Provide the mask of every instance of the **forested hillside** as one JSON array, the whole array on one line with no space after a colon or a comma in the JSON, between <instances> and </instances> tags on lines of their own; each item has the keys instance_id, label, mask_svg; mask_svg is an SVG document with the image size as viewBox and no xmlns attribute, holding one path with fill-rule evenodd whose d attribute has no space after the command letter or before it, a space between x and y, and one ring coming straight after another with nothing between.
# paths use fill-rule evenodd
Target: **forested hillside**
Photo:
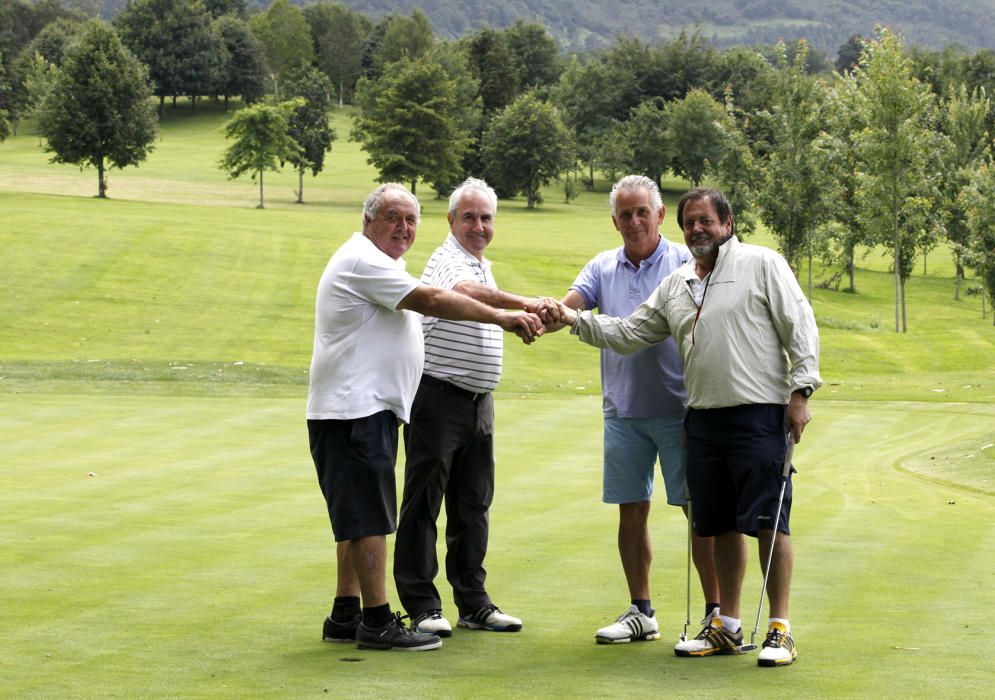
<instances>
[{"instance_id":1,"label":"forested hillside","mask_svg":"<svg viewBox=\"0 0 995 700\"><path fill-rule=\"evenodd\" d=\"M617 34L635 34L646 40L670 39L682 29L699 25L703 34L721 46L736 44L772 44L781 38L789 40L805 37L814 47L834 57L839 46L852 34L872 35L876 24L890 25L904 35L910 44L939 48L948 43L959 43L968 48L995 48L995 0L702 0L692 3L681 0L624 0L618 3L601 0L459 0L343 0L347 5L375 17L388 12L409 13L413 7L423 8L440 36L456 37L485 26L502 28L520 17L543 24L565 49L589 49L609 45Z\"/></svg>"},{"instance_id":2,"label":"forested hillside","mask_svg":"<svg viewBox=\"0 0 995 700\"><path fill-rule=\"evenodd\" d=\"M544 25L563 48L570 51L607 47L618 34L635 35L647 41L671 39L683 29L698 26L704 35L720 47L739 44L774 44L779 39L790 40L804 38L833 61L837 50L853 33L871 37L877 24L889 25L906 37L908 44L936 48L956 42L969 49L995 48L995 0L700 0L691 4L685 0L622 0L614 3L601 0L365 0L341 0L345 4L375 19L389 13L409 14L415 7L425 10L437 35L446 38L457 38L483 27L504 28L520 17ZM124 0L78 0L72 3L90 10L99 5L107 19L126 5ZM249 0L247 4L253 11L269 7L270 0ZM313 0L292 0L297 5L307 5Z\"/></svg>"}]
</instances>

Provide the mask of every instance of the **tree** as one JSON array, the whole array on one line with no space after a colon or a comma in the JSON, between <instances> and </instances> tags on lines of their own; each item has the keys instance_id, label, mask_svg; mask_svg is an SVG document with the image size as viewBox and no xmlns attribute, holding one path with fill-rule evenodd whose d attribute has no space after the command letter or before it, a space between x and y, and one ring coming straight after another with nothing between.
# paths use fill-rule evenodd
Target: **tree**
<instances>
[{"instance_id":1,"label":"tree","mask_svg":"<svg viewBox=\"0 0 995 700\"><path fill-rule=\"evenodd\" d=\"M249 105L261 99L265 93L266 66L263 46L252 32L245 21L233 15L224 15L214 20L214 30L225 50L224 55L225 59L220 72L220 80L215 90L223 95L225 112L228 111L229 97L239 95L245 104Z\"/></svg>"},{"instance_id":2,"label":"tree","mask_svg":"<svg viewBox=\"0 0 995 700\"><path fill-rule=\"evenodd\" d=\"M662 176L670 168L672 142L668 137L668 112L660 99L646 101L634 108L627 124L626 137L631 155L630 171L648 176L660 186L662 182Z\"/></svg>"},{"instance_id":3,"label":"tree","mask_svg":"<svg viewBox=\"0 0 995 700\"><path fill-rule=\"evenodd\" d=\"M605 139L621 119L613 119L616 81L609 67L601 60L582 65L575 56L561 77L554 95L554 99L561 112L564 121L572 133L579 159L589 167L588 187L593 188L595 168L603 164ZM611 147L612 154L617 155L618 147ZM613 159L613 165L617 165L617 161Z\"/></svg>"},{"instance_id":4,"label":"tree","mask_svg":"<svg viewBox=\"0 0 995 700\"><path fill-rule=\"evenodd\" d=\"M298 172L299 185L297 192L297 203L303 203L303 181L305 171L310 170L313 177L323 170L325 153L331 149L331 143L337 137L328 120L328 111L331 103L333 88L327 76L320 70L312 66L303 66L290 74L285 84L285 90L289 96L300 98L300 102L289 117L289 135L300 145L300 151L289 159Z\"/></svg>"},{"instance_id":5,"label":"tree","mask_svg":"<svg viewBox=\"0 0 995 700\"><path fill-rule=\"evenodd\" d=\"M995 202L991 195L995 188L995 168L990 160L972 173L969 185L962 191L960 203L967 216L967 222L970 233L963 247L964 259L978 274L991 305L995 308ZM995 314L993 314L993 325L995 325Z\"/></svg>"},{"instance_id":6,"label":"tree","mask_svg":"<svg viewBox=\"0 0 995 700\"><path fill-rule=\"evenodd\" d=\"M554 85L563 71L556 42L542 25L518 18L513 25L504 30L505 42L513 58L514 65L518 78L518 91L522 92L534 88Z\"/></svg>"},{"instance_id":7,"label":"tree","mask_svg":"<svg viewBox=\"0 0 995 700\"><path fill-rule=\"evenodd\" d=\"M859 166L857 199L860 215L866 230L879 235L881 241L892 245L895 283L895 331L907 332L904 291L905 281L911 274L917 248L921 248L933 234L932 202L936 199L936 181L932 165L940 157L941 136L932 128L935 115L934 95L911 73L911 60L904 54L902 41L888 29L881 29L876 40L868 43L859 64L846 79L853 82L854 111L862 127L855 141Z\"/></svg>"},{"instance_id":8,"label":"tree","mask_svg":"<svg viewBox=\"0 0 995 700\"><path fill-rule=\"evenodd\" d=\"M480 85L480 97L486 121L490 119L493 114L510 104L518 94L518 77L512 54L509 49L504 35L491 29L483 29L465 40L471 68Z\"/></svg>"},{"instance_id":9,"label":"tree","mask_svg":"<svg viewBox=\"0 0 995 700\"><path fill-rule=\"evenodd\" d=\"M285 162L297 156L301 147L290 135L289 121L294 109L300 105L300 101L289 101L275 105L257 104L238 111L225 126L226 138L233 142L223 154L219 167L228 173L230 179L235 179L248 172L254 181L258 176L259 188L259 209L264 208L264 192L263 177L265 171L279 171Z\"/></svg>"},{"instance_id":10,"label":"tree","mask_svg":"<svg viewBox=\"0 0 995 700\"><path fill-rule=\"evenodd\" d=\"M357 88L357 102L360 107L360 114L355 121L351 139L360 142L368 155L368 162L378 169L380 182L399 181L410 182L413 194L418 179L434 182L441 180L449 182L461 172L461 160L469 144L469 136L457 120L457 82L448 76L440 64L428 57L417 60L403 58L392 64L379 80L360 79Z\"/></svg>"},{"instance_id":11,"label":"tree","mask_svg":"<svg viewBox=\"0 0 995 700\"><path fill-rule=\"evenodd\" d=\"M684 99L667 104L668 120L668 137L671 155L671 167L674 173L689 180L695 187L699 186L705 174L710 171L721 158L727 143L726 132L731 126L731 121L723 106L702 89L692 89Z\"/></svg>"},{"instance_id":12,"label":"tree","mask_svg":"<svg viewBox=\"0 0 995 700\"><path fill-rule=\"evenodd\" d=\"M412 60L422 57L431 49L435 42L434 34L427 16L422 10L414 8L409 17L398 15L391 15L384 28L383 39L379 49L374 56L374 61L378 75L382 74L390 64L405 58Z\"/></svg>"},{"instance_id":13,"label":"tree","mask_svg":"<svg viewBox=\"0 0 995 700\"><path fill-rule=\"evenodd\" d=\"M105 199L107 186L105 172L106 167L124 168L144 161L153 147L157 125L146 68L123 45L112 27L98 21L90 21L82 32L78 43L69 50L41 109L38 122L39 133L47 140L46 150L54 154L50 162L77 164L82 168L93 165L98 171L98 196Z\"/></svg>"},{"instance_id":14,"label":"tree","mask_svg":"<svg viewBox=\"0 0 995 700\"><path fill-rule=\"evenodd\" d=\"M312 63L314 59L314 50L312 45L310 29L300 8L286 0L275 0L266 11L252 16L250 20L250 27L264 47L266 59L275 96L280 97L280 83L289 72L304 63Z\"/></svg>"},{"instance_id":15,"label":"tree","mask_svg":"<svg viewBox=\"0 0 995 700\"><path fill-rule=\"evenodd\" d=\"M768 122L772 139L755 163L758 168L758 200L761 210L761 218L778 240L783 255L797 275L801 253L808 254L808 297L812 296L812 257L816 231L830 219L830 203L835 197L834 189L827 185L825 159L822 153L820 138L825 122L825 95L820 82L806 73L807 47L802 40L790 62L783 42L776 47L777 80L775 94L776 100L765 113L757 116Z\"/></svg>"},{"instance_id":16,"label":"tree","mask_svg":"<svg viewBox=\"0 0 995 700\"><path fill-rule=\"evenodd\" d=\"M573 156L570 135L555 107L548 102L538 99L534 93L526 93L498 114L484 136L483 155L487 180L500 192L510 196L524 191L530 209L542 203L541 187L548 185L572 164Z\"/></svg>"},{"instance_id":17,"label":"tree","mask_svg":"<svg viewBox=\"0 0 995 700\"><path fill-rule=\"evenodd\" d=\"M159 98L160 115L164 113L165 97L172 97L174 105L178 96L186 95L195 99L190 102L193 108L197 96L213 94L219 81L224 59L223 47L212 30L211 17L203 4L194 0L133 0L113 19L123 42L148 67L155 93Z\"/></svg>"},{"instance_id":18,"label":"tree","mask_svg":"<svg viewBox=\"0 0 995 700\"><path fill-rule=\"evenodd\" d=\"M340 106L347 102L352 102L356 84L362 73L362 53L364 40L371 30L372 24L366 16L349 8L340 2L324 1L305 6L304 15L310 29L316 55L317 66L325 73L336 87Z\"/></svg>"},{"instance_id":19,"label":"tree","mask_svg":"<svg viewBox=\"0 0 995 700\"><path fill-rule=\"evenodd\" d=\"M941 126L948 140L949 147L939 161L941 205L944 209L947 239L951 242L956 269L954 299L960 299L960 290L964 277L964 259L971 233L963 206L962 192L972 180L972 175L980 165L990 159L988 117L991 108L990 101L983 88L977 88L969 95L963 82L957 91L949 95L943 102Z\"/></svg>"},{"instance_id":20,"label":"tree","mask_svg":"<svg viewBox=\"0 0 995 700\"><path fill-rule=\"evenodd\" d=\"M859 34L852 34L839 48L837 52L837 58L834 66L837 71L842 75L849 73L852 69L858 65L866 39Z\"/></svg>"},{"instance_id":21,"label":"tree","mask_svg":"<svg viewBox=\"0 0 995 700\"><path fill-rule=\"evenodd\" d=\"M2 58L2 54L0 54L0 142L4 141L11 133L10 117L9 112L6 106L6 96L10 90L6 81L5 71Z\"/></svg>"}]
</instances>

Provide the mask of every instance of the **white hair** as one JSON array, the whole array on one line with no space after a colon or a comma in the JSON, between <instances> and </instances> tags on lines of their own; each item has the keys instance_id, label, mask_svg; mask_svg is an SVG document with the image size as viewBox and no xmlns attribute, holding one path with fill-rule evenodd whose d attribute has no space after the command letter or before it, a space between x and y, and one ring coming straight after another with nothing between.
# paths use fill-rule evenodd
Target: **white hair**
<instances>
[{"instance_id":1,"label":"white hair","mask_svg":"<svg viewBox=\"0 0 995 700\"><path fill-rule=\"evenodd\" d=\"M613 187L609 196L610 209L613 217L617 216L616 203L617 195L619 191L631 191L644 190L649 193L651 206L657 211L663 206L662 199L659 189L655 181L648 177L640 175L628 175L619 180Z\"/></svg>"},{"instance_id":2,"label":"white hair","mask_svg":"<svg viewBox=\"0 0 995 700\"><path fill-rule=\"evenodd\" d=\"M364 229L367 222L373 220L378 213L383 201L384 195L389 191L399 191L411 199L414 203L416 207L416 215L420 221L420 204L416 197L403 185L398 183L384 183L378 187L367 196L364 202L363 215L363 222Z\"/></svg>"},{"instance_id":3,"label":"white hair","mask_svg":"<svg viewBox=\"0 0 995 700\"><path fill-rule=\"evenodd\" d=\"M453 191L449 199L448 213L454 217L460 201L464 195L470 192L480 192L486 196L492 208L492 213L496 214L498 199L494 189L489 186L484 180L471 177L468 178Z\"/></svg>"}]
</instances>

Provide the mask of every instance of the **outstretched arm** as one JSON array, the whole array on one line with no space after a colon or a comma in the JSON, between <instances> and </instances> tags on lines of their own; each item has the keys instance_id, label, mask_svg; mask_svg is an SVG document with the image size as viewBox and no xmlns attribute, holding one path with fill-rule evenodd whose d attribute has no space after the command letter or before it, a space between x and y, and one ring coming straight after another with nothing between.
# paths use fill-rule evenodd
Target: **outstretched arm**
<instances>
[{"instance_id":1,"label":"outstretched arm","mask_svg":"<svg viewBox=\"0 0 995 700\"><path fill-rule=\"evenodd\" d=\"M457 321L473 321L495 324L507 331L517 333L526 344L531 343L544 332L543 322L536 314L527 312L509 312L494 308L467 295L428 285L420 285L402 299L397 308L403 310L411 310L428 316Z\"/></svg>"}]
</instances>

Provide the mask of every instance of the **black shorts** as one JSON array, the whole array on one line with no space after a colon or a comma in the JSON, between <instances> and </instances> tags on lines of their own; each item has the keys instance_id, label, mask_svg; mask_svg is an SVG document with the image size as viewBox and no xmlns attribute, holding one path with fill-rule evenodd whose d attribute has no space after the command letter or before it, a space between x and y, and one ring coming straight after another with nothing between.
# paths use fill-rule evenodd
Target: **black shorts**
<instances>
[{"instance_id":1,"label":"black shorts","mask_svg":"<svg viewBox=\"0 0 995 700\"><path fill-rule=\"evenodd\" d=\"M325 499L335 541L338 542L372 536L388 535L396 530L396 494L395 467L398 445L398 419L392 411L385 410L367 417L345 420L307 420L310 447L320 487Z\"/></svg>"},{"instance_id":2,"label":"black shorts","mask_svg":"<svg viewBox=\"0 0 995 700\"><path fill-rule=\"evenodd\" d=\"M784 460L786 452L785 406L773 404L751 404L719 409L690 409L684 421L688 439L687 458L687 478L692 506L694 530L699 536L712 536L734 531L754 536L761 530L773 530L781 486ZM792 498L792 485L788 478L777 529L790 535L789 520Z\"/></svg>"}]
</instances>

